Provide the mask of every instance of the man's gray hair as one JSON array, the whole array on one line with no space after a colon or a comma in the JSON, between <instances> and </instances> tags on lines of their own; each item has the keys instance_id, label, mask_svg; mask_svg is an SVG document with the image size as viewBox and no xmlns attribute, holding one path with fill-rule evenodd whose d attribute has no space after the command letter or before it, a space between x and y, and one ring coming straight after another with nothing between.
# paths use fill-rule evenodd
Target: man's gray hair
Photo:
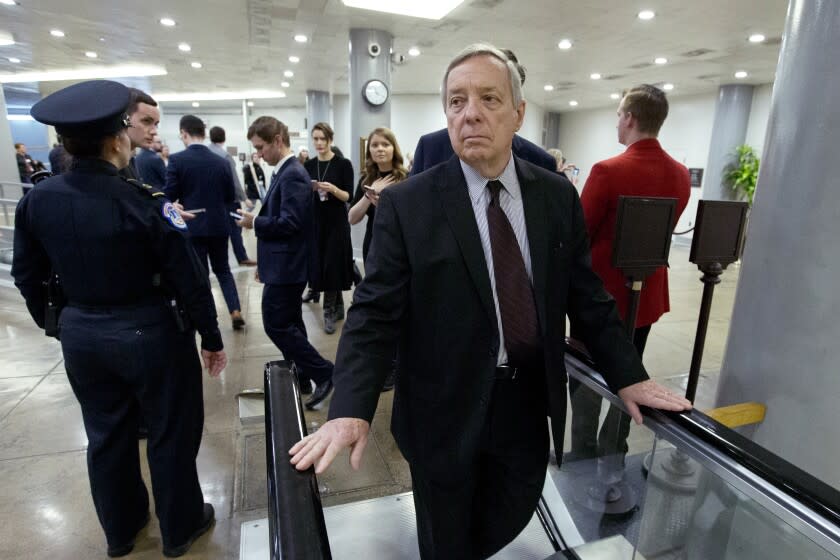
<instances>
[{"instance_id":1,"label":"man's gray hair","mask_svg":"<svg viewBox=\"0 0 840 560\"><path fill-rule=\"evenodd\" d=\"M513 102L513 107L518 107L523 100L523 90L521 81L519 71L515 63L509 59L507 55L500 49L488 43L475 43L466 47L452 59L447 68L442 81L441 96L444 110L447 110L447 83L450 72L456 67L468 59L478 56L490 56L495 58L502 62L507 67Z\"/></svg>"}]
</instances>

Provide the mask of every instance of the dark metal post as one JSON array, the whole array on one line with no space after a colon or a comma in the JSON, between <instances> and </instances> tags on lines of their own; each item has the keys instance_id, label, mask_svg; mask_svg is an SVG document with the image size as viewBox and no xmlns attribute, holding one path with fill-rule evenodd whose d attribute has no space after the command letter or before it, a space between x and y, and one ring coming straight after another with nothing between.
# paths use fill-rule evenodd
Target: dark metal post
<instances>
[{"instance_id":1,"label":"dark metal post","mask_svg":"<svg viewBox=\"0 0 840 560\"><path fill-rule=\"evenodd\" d=\"M697 267L704 273L700 280L704 283L704 287L695 338L685 398L694 403L704 348L714 289L715 285L721 282L720 276L723 271L722 264L716 262Z\"/></svg>"}]
</instances>

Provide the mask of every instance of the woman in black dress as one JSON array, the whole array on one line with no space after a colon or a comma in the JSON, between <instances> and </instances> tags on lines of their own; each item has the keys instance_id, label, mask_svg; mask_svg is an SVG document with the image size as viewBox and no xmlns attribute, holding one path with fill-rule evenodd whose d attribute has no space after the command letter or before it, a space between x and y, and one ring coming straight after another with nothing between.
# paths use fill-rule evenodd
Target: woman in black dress
<instances>
[{"instance_id":1,"label":"woman in black dress","mask_svg":"<svg viewBox=\"0 0 840 560\"><path fill-rule=\"evenodd\" d=\"M347 203L352 195L353 169L350 161L334 153L331 148L334 135L332 128L326 123L320 122L313 126L311 136L318 156L307 161L305 166L312 180L317 233L318 267L316 277L310 280L310 289L315 292L324 291L324 331L328 334L335 333L335 322L343 319L345 314L342 291L350 289L353 281L353 266L350 227L347 216Z\"/></svg>"},{"instance_id":2,"label":"woman in black dress","mask_svg":"<svg viewBox=\"0 0 840 560\"><path fill-rule=\"evenodd\" d=\"M251 208L255 205L257 200L262 200L267 188L265 181L265 174L260 162L260 156L256 153L251 154L251 162L243 165L243 174L246 186L246 195L250 203Z\"/></svg>"},{"instance_id":3,"label":"woman in black dress","mask_svg":"<svg viewBox=\"0 0 840 560\"><path fill-rule=\"evenodd\" d=\"M404 160L394 134L390 129L382 127L373 130L368 137L364 171L357 186L352 206L348 214L350 225L356 225L367 215L366 229L363 244L363 256L366 261L373 233L373 225L376 208L382 190L402 181L407 177L408 171L404 166ZM396 364L386 379L382 391L388 391L394 388Z\"/></svg>"}]
</instances>

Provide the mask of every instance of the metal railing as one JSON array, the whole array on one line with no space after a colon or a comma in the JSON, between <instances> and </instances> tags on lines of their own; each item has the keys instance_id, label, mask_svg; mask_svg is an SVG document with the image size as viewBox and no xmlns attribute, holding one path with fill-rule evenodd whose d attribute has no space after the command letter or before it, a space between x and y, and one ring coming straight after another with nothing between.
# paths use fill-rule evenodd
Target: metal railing
<instances>
[{"instance_id":1,"label":"metal railing","mask_svg":"<svg viewBox=\"0 0 840 560\"><path fill-rule=\"evenodd\" d=\"M264 378L267 474L268 483L270 554L271 560L328 560L332 558L316 477L313 467L302 473L291 465L288 450L306 435L306 430L297 377L285 361L274 361L265 365Z\"/></svg>"}]
</instances>

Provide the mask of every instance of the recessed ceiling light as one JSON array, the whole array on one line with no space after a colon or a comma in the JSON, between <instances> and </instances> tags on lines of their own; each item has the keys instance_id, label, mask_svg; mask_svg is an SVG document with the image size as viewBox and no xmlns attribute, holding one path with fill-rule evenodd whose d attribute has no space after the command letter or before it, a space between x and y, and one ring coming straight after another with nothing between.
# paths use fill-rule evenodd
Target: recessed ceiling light
<instances>
[{"instance_id":1,"label":"recessed ceiling light","mask_svg":"<svg viewBox=\"0 0 840 560\"><path fill-rule=\"evenodd\" d=\"M100 37L99 40L101 42L106 42L106 39L104 37Z\"/></svg>"},{"instance_id":2,"label":"recessed ceiling light","mask_svg":"<svg viewBox=\"0 0 840 560\"><path fill-rule=\"evenodd\" d=\"M14 45L15 43L13 36L9 33L0 30L0 46L7 46Z\"/></svg>"},{"instance_id":3,"label":"recessed ceiling light","mask_svg":"<svg viewBox=\"0 0 840 560\"><path fill-rule=\"evenodd\" d=\"M437 0L431 1L403 0L391 0L387 2L380 0L343 0L343 4L349 7L414 17L437 20L441 19L462 3L465 0Z\"/></svg>"},{"instance_id":4,"label":"recessed ceiling light","mask_svg":"<svg viewBox=\"0 0 840 560\"><path fill-rule=\"evenodd\" d=\"M200 107L200 103L198 102L192 102L192 107L196 108Z\"/></svg>"},{"instance_id":5,"label":"recessed ceiling light","mask_svg":"<svg viewBox=\"0 0 840 560\"><path fill-rule=\"evenodd\" d=\"M0 4L12 6L16 5L16 4L15 0L0 0Z\"/></svg>"},{"instance_id":6,"label":"recessed ceiling light","mask_svg":"<svg viewBox=\"0 0 840 560\"><path fill-rule=\"evenodd\" d=\"M176 21L170 18L161 18L159 21L161 25L169 27L172 27L176 25Z\"/></svg>"},{"instance_id":7,"label":"recessed ceiling light","mask_svg":"<svg viewBox=\"0 0 840 560\"><path fill-rule=\"evenodd\" d=\"M290 87L290 83L286 81L284 81L280 83L281 87L286 88Z\"/></svg>"},{"instance_id":8,"label":"recessed ceiling light","mask_svg":"<svg viewBox=\"0 0 840 560\"><path fill-rule=\"evenodd\" d=\"M289 61L296 64L300 62L300 58L296 56L292 55L293 56L289 56Z\"/></svg>"},{"instance_id":9,"label":"recessed ceiling light","mask_svg":"<svg viewBox=\"0 0 840 560\"><path fill-rule=\"evenodd\" d=\"M284 76L288 78L290 78L294 77L294 72L290 70L286 70L285 72L284 70Z\"/></svg>"},{"instance_id":10,"label":"recessed ceiling light","mask_svg":"<svg viewBox=\"0 0 840 560\"><path fill-rule=\"evenodd\" d=\"M309 40L307 36L302 34L299 34L294 36L294 40L299 43L305 43Z\"/></svg>"},{"instance_id":11,"label":"recessed ceiling light","mask_svg":"<svg viewBox=\"0 0 840 560\"><path fill-rule=\"evenodd\" d=\"M663 57L657 57L656 59L655 57L654 63L658 65L662 65L667 64L668 60L667 58Z\"/></svg>"},{"instance_id":12,"label":"recessed ceiling light","mask_svg":"<svg viewBox=\"0 0 840 560\"><path fill-rule=\"evenodd\" d=\"M610 96L611 99L616 100L620 99L620 97L621 97L619 93L612 93Z\"/></svg>"},{"instance_id":13,"label":"recessed ceiling light","mask_svg":"<svg viewBox=\"0 0 840 560\"><path fill-rule=\"evenodd\" d=\"M600 80L602 76L601 75L600 73L593 73L589 75L592 80Z\"/></svg>"},{"instance_id":14,"label":"recessed ceiling light","mask_svg":"<svg viewBox=\"0 0 840 560\"><path fill-rule=\"evenodd\" d=\"M50 34L55 37L64 37L65 33L63 31L56 29L50 30Z\"/></svg>"},{"instance_id":15,"label":"recessed ceiling light","mask_svg":"<svg viewBox=\"0 0 840 560\"><path fill-rule=\"evenodd\" d=\"M765 41L766 37L762 34L754 34L749 36L748 40L752 43L760 43Z\"/></svg>"},{"instance_id":16,"label":"recessed ceiling light","mask_svg":"<svg viewBox=\"0 0 840 560\"><path fill-rule=\"evenodd\" d=\"M735 78L739 79L743 79L747 77L748 77L748 73L745 71L736 71L734 75Z\"/></svg>"},{"instance_id":17,"label":"recessed ceiling light","mask_svg":"<svg viewBox=\"0 0 840 560\"><path fill-rule=\"evenodd\" d=\"M568 39L562 39L558 44L558 48L562 49L563 50L567 50L571 48L572 46L572 41Z\"/></svg>"},{"instance_id":18,"label":"recessed ceiling light","mask_svg":"<svg viewBox=\"0 0 840 560\"><path fill-rule=\"evenodd\" d=\"M544 87L544 91L552 91L554 90L554 86L551 84L546 84Z\"/></svg>"},{"instance_id":19,"label":"recessed ceiling light","mask_svg":"<svg viewBox=\"0 0 840 560\"><path fill-rule=\"evenodd\" d=\"M189 52L191 51L191 47L189 44L185 43L181 43L178 45L178 49L183 52Z\"/></svg>"},{"instance_id":20,"label":"recessed ceiling light","mask_svg":"<svg viewBox=\"0 0 840 560\"><path fill-rule=\"evenodd\" d=\"M98 58L98 54L96 52L92 51L88 51L84 53L87 58L91 58L93 59Z\"/></svg>"},{"instance_id":21,"label":"recessed ceiling light","mask_svg":"<svg viewBox=\"0 0 840 560\"><path fill-rule=\"evenodd\" d=\"M203 64L197 61L193 61L195 62L191 62L191 67L197 69L198 69L202 68Z\"/></svg>"},{"instance_id":22,"label":"recessed ceiling light","mask_svg":"<svg viewBox=\"0 0 840 560\"><path fill-rule=\"evenodd\" d=\"M9 59L8 57L9 62L14 63L16 64L21 62L22 61L18 58L14 57L10 57Z\"/></svg>"},{"instance_id":23,"label":"recessed ceiling light","mask_svg":"<svg viewBox=\"0 0 840 560\"><path fill-rule=\"evenodd\" d=\"M247 104L248 107L254 107L255 103L252 101L248 101Z\"/></svg>"},{"instance_id":24,"label":"recessed ceiling light","mask_svg":"<svg viewBox=\"0 0 840 560\"><path fill-rule=\"evenodd\" d=\"M653 11L649 10L643 10L638 13L637 17L642 20L650 20L654 18L655 17L655 13Z\"/></svg>"},{"instance_id":25,"label":"recessed ceiling light","mask_svg":"<svg viewBox=\"0 0 840 560\"><path fill-rule=\"evenodd\" d=\"M408 50L408 54L413 57L418 57L421 53L421 51L416 47L412 47Z\"/></svg>"},{"instance_id":26,"label":"recessed ceiling light","mask_svg":"<svg viewBox=\"0 0 840 560\"><path fill-rule=\"evenodd\" d=\"M572 101L569 101L569 105L573 107L579 106L578 105L578 101L574 100L570 100Z\"/></svg>"},{"instance_id":27,"label":"recessed ceiling light","mask_svg":"<svg viewBox=\"0 0 840 560\"><path fill-rule=\"evenodd\" d=\"M674 84L670 83L666 83L663 85L663 89L666 91L670 91L674 89Z\"/></svg>"}]
</instances>

